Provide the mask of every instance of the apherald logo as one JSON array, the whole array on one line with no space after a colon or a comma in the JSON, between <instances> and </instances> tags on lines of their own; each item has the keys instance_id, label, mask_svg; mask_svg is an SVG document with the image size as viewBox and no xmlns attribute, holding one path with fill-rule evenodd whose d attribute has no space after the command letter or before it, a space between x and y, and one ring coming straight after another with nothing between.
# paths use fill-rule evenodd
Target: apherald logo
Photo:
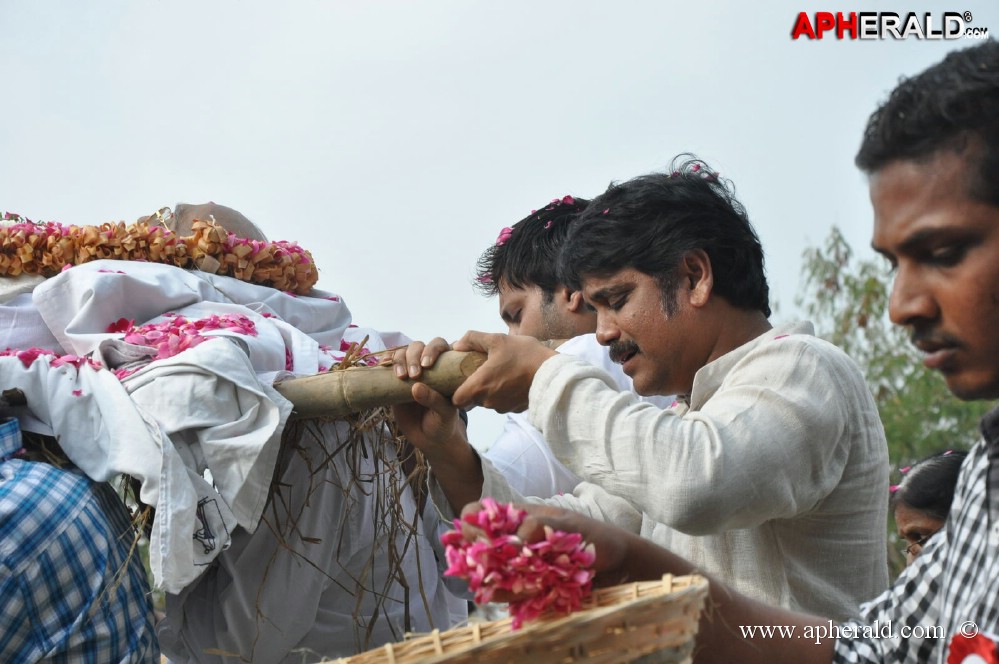
<instances>
[{"instance_id":1,"label":"apherald logo","mask_svg":"<svg viewBox=\"0 0 999 664\"><path fill-rule=\"evenodd\" d=\"M945 12L937 19L929 12L921 14L911 12L903 16L893 12L851 12L845 16L842 12L815 12L813 21L805 11L799 13L791 32L791 37L796 40L803 36L809 39L823 39L826 33L835 33L836 39L882 39L891 38L899 40L908 38L929 39L988 38L988 28L971 27L972 15L970 11L962 12Z\"/></svg>"}]
</instances>

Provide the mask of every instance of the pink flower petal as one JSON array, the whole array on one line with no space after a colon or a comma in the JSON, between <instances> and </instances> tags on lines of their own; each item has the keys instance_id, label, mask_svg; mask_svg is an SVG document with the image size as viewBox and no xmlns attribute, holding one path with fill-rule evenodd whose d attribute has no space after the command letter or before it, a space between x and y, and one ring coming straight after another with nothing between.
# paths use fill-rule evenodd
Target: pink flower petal
<instances>
[{"instance_id":1,"label":"pink flower petal","mask_svg":"<svg viewBox=\"0 0 999 664\"><path fill-rule=\"evenodd\" d=\"M447 575L467 579L476 601L481 603L489 600L497 590L504 590L524 597L510 604L513 629L547 611L569 612L578 608L583 597L589 593L593 576L592 567L595 556L593 547L583 544L581 534L556 531L546 527L544 540L526 544L517 537L516 533L527 514L509 504L500 504L488 497L482 500L482 510L454 521L457 529L463 521L483 530L484 536L470 542L457 530L444 534L441 541L446 545Z\"/></svg>"}]
</instances>

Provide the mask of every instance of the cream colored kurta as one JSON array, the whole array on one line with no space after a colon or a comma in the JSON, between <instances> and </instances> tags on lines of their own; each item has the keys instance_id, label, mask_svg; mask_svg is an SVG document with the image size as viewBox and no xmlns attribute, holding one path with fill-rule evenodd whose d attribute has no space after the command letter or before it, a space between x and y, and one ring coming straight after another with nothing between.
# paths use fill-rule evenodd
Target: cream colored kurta
<instances>
[{"instance_id":1,"label":"cream colored kurta","mask_svg":"<svg viewBox=\"0 0 999 664\"><path fill-rule=\"evenodd\" d=\"M873 399L856 364L836 347L815 337L809 322L777 327L699 370L688 402L664 411L639 401L634 394L619 392L601 370L564 354L549 359L539 369L530 392L529 420L540 429L560 460L585 480L570 494L543 501L583 512L642 534L752 596L785 606L836 618L854 615L860 602L880 594L887 586L886 547L888 464L885 436ZM486 461L483 494L507 500L521 499Z\"/></svg>"}]
</instances>

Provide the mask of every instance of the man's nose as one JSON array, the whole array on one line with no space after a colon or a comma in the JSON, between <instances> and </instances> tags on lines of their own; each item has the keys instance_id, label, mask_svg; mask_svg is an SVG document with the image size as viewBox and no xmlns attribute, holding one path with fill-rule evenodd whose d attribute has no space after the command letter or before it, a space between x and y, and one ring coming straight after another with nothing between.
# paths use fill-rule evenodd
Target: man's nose
<instances>
[{"instance_id":1,"label":"man's nose","mask_svg":"<svg viewBox=\"0 0 999 664\"><path fill-rule=\"evenodd\" d=\"M937 318L940 313L931 289L924 282L914 270L899 268L893 281L889 301L889 316L891 321L896 324L905 326L914 324L920 321L933 320Z\"/></svg>"},{"instance_id":2,"label":"man's nose","mask_svg":"<svg viewBox=\"0 0 999 664\"><path fill-rule=\"evenodd\" d=\"M598 313L597 319L596 338L601 345L608 345L620 337L620 330L609 316L602 315Z\"/></svg>"}]
</instances>

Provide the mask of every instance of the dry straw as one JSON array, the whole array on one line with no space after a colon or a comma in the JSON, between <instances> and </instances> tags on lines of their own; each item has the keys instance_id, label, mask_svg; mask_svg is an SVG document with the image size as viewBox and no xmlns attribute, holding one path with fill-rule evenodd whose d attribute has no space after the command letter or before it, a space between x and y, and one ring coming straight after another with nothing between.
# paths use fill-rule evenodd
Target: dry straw
<instances>
[{"instance_id":1,"label":"dry straw","mask_svg":"<svg viewBox=\"0 0 999 664\"><path fill-rule=\"evenodd\" d=\"M329 664L491 664L530 662L534 664L603 664L632 662L640 659L644 662L683 663L691 661L698 624L709 586L703 577L664 575L661 580L627 584L597 590L585 601L582 609L568 616L549 615L527 624L519 631L512 631L510 618L424 635L347 658L332 660Z\"/></svg>"}]
</instances>

